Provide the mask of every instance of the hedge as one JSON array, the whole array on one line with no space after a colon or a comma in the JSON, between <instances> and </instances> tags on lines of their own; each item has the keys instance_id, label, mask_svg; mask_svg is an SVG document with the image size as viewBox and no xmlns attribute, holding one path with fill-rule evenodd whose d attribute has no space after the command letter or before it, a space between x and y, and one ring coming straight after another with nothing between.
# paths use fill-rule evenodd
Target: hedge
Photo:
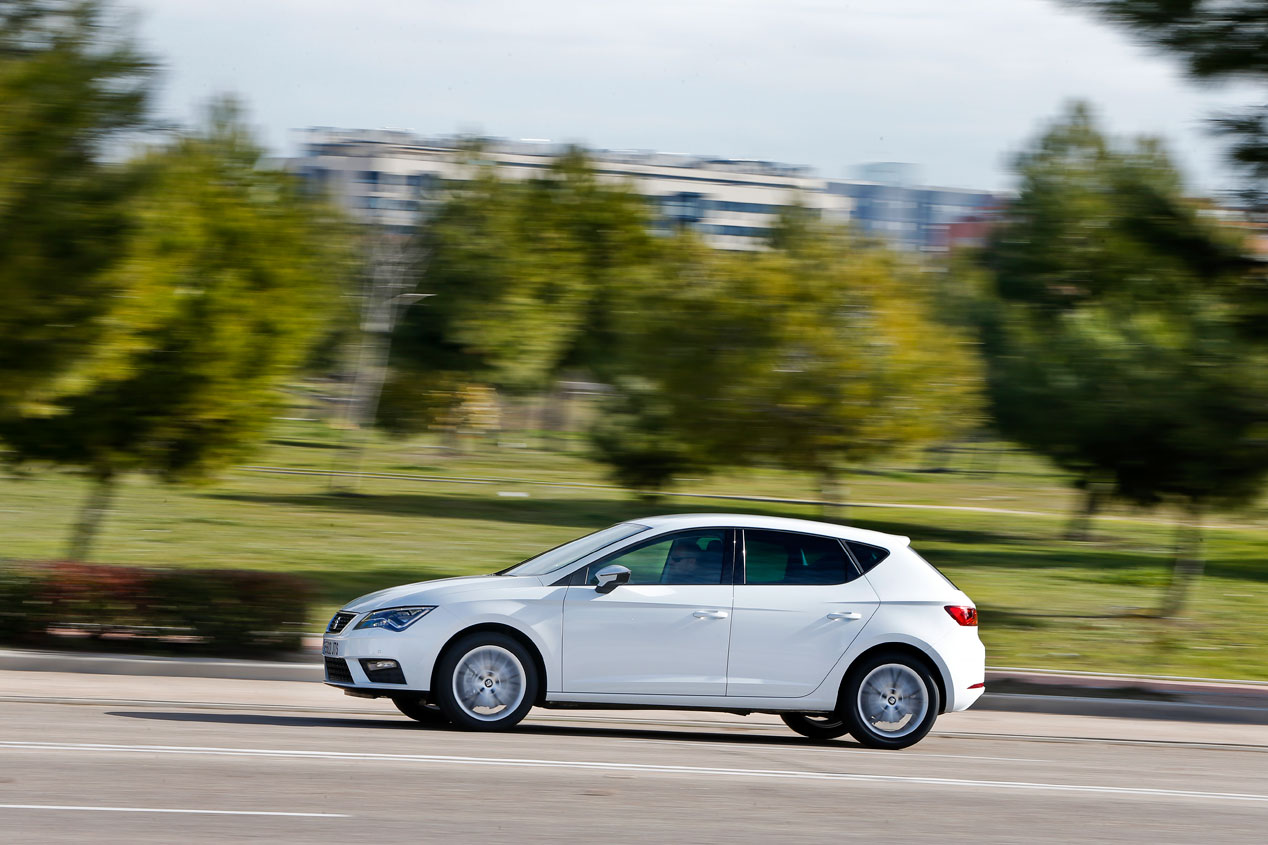
<instances>
[{"instance_id":1,"label":"hedge","mask_svg":"<svg viewBox=\"0 0 1268 845\"><path fill-rule=\"evenodd\" d=\"M87 631L97 636L128 634L130 644L143 649L184 650L210 654L228 655L299 649L312 594L307 582L292 575L248 570L151 568L58 562L0 561L0 643L48 646L67 630Z\"/></svg>"}]
</instances>

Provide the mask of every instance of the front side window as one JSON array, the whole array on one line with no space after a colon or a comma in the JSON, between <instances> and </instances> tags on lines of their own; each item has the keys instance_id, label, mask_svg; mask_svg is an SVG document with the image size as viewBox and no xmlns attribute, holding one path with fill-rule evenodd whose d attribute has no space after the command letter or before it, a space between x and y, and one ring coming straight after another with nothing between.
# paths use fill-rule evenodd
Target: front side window
<instances>
[{"instance_id":1,"label":"front side window","mask_svg":"<svg viewBox=\"0 0 1268 845\"><path fill-rule=\"evenodd\" d=\"M826 585L843 584L855 577L856 572L839 540L834 538L778 531L745 529L744 533L745 555L745 583L751 585Z\"/></svg>"},{"instance_id":2,"label":"front side window","mask_svg":"<svg viewBox=\"0 0 1268 845\"><path fill-rule=\"evenodd\" d=\"M726 565L726 531L722 529L708 529L678 533L621 554L602 562L602 566L618 564L631 570L630 584L703 585L715 585L729 582L729 571Z\"/></svg>"}]
</instances>

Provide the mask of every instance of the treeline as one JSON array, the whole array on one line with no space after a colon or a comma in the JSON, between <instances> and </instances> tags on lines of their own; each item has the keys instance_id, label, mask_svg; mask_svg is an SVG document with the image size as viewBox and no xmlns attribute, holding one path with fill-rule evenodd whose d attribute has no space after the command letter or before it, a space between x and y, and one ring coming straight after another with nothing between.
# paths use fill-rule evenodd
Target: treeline
<instances>
[{"instance_id":1,"label":"treeline","mask_svg":"<svg viewBox=\"0 0 1268 845\"><path fill-rule=\"evenodd\" d=\"M213 104L200 127L176 130L155 126L149 108L155 66L94 2L18 0L0 8L0 441L11 464L50 463L78 468L95 481L68 556L82 559L119 474L144 471L173 482L208 478L258 443L280 404L281 389L309 366L336 367L340 338L359 335L345 302L366 293L359 334L391 335L391 359L379 359L385 344L349 343L385 380L356 385L357 420L405 436L453 419L473 398L540 394L565 377L595 381L610 390L589 436L594 453L624 486L654 494L680 476L754 464L785 466L817 478L823 499L839 501L842 471L897 450L987 427L1054 460L1084 489L1088 520L1108 498L1175 506L1184 519L1174 583L1163 610L1175 614L1200 563L1199 526L1208 511L1252 500L1268 474L1268 284L1241 231L1186 196L1180 176L1158 141L1115 143L1101 133L1086 108L1072 107L1017 158L1019 193L983 248L945 265L918 263L792 205L759 251L711 250L688 229L657 235L645 202L625 185L600 180L578 149L529 181L500 181L471 147L470 179L442 187L412 235L357 232L292 176L267 167L232 101Z\"/></svg>"},{"instance_id":2,"label":"treeline","mask_svg":"<svg viewBox=\"0 0 1268 845\"><path fill-rule=\"evenodd\" d=\"M782 218L765 250L735 253L708 248L689 229L657 236L644 200L620 185L601 184L578 151L560 159L549 173L529 181L500 181L489 174L455 187L418 233L422 257L418 288L434 296L406 312L393 338L393 373L380 403L379 424L405 434L451 416L473 382L510 395L545 391L561 377L594 379L613 389L591 434L594 451L622 484L652 494L679 476L762 462L814 473L831 491L840 469L916 442L955 436L977 424L979 369L969 331L938 320L929 276L880 245L820 222L795 206Z\"/></svg>"},{"instance_id":3,"label":"treeline","mask_svg":"<svg viewBox=\"0 0 1268 845\"><path fill-rule=\"evenodd\" d=\"M596 379L612 390L590 435L594 454L627 487L654 494L679 477L759 463L803 471L820 479L822 498L838 502L840 472L904 447L948 441L983 426L1054 460L1084 493L1084 505L1071 524L1070 539L1087 540L1093 515L1111 498L1144 506L1168 504L1181 515L1175 575L1162 612L1176 614L1200 565L1200 524L1209 511L1254 501L1268 472L1268 295L1263 262L1249 253L1245 229L1228 223L1219 208L1190 199L1161 143L1147 139L1118 144L1102 134L1086 106L1074 105L1015 160L1020 190L983 247L943 264L918 263L792 206L761 251L710 250L687 229L655 236L646 207L627 187L599 181L579 151L561 158L550 172L528 181L499 181L490 173L452 187L417 233L422 257L416 287L434 296L408 312L395 334L392 374L381 405L380 426L403 434L452 417L473 383L506 394L541 392L563 377Z\"/></svg>"}]
</instances>

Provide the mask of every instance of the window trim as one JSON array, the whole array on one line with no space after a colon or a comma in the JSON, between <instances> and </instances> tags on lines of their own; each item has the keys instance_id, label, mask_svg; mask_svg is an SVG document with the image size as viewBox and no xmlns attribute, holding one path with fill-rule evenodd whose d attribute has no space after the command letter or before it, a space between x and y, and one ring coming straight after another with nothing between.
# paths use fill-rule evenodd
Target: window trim
<instances>
[{"instance_id":1,"label":"window trim","mask_svg":"<svg viewBox=\"0 0 1268 845\"><path fill-rule=\"evenodd\" d=\"M800 531L790 531L782 529L748 527L738 530L738 557L735 584L739 586L770 587L813 587L818 588L843 586L864 577L864 573L848 547L847 543L843 538ZM854 573L844 581L833 584L794 584L782 583L750 584L747 580L747 535L748 531L760 531L804 537L811 537L821 540L837 541L846 560L847 571Z\"/></svg>"}]
</instances>

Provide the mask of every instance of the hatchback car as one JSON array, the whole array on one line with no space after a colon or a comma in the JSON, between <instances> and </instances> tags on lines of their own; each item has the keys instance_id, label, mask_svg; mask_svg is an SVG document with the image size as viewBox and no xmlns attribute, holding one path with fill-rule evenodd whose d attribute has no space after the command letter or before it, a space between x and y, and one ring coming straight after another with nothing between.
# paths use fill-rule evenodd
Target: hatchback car
<instances>
[{"instance_id":1,"label":"hatchback car","mask_svg":"<svg viewBox=\"0 0 1268 845\"><path fill-rule=\"evenodd\" d=\"M906 748L927 734L939 712L965 710L983 693L985 652L977 632L977 614L972 601L911 548L907 538L827 523L749 515L683 514L621 523L561 545L494 575L449 578L405 585L362 596L339 611L329 623L323 644L327 683L359 696L390 698L403 713L422 722L448 722L463 729L492 730L515 726L533 706L639 707L775 713L801 735L822 740L849 734L865 746Z\"/></svg>"}]
</instances>

